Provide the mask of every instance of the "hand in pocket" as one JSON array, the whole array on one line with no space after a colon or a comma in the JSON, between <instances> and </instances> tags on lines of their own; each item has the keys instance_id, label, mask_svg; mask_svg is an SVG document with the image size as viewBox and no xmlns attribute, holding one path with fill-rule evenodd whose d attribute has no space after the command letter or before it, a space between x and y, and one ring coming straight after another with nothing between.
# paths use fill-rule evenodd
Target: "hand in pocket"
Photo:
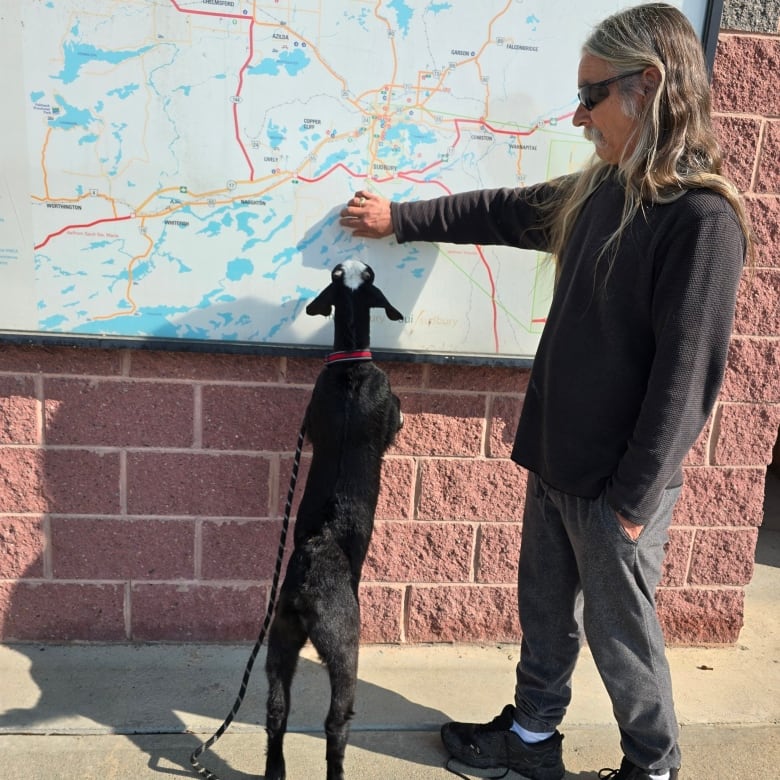
<instances>
[{"instance_id":1,"label":"hand in pocket","mask_svg":"<svg viewBox=\"0 0 780 780\"><path fill-rule=\"evenodd\" d=\"M637 541L644 529L644 525L632 522L617 512L616 516L623 529L632 541Z\"/></svg>"}]
</instances>

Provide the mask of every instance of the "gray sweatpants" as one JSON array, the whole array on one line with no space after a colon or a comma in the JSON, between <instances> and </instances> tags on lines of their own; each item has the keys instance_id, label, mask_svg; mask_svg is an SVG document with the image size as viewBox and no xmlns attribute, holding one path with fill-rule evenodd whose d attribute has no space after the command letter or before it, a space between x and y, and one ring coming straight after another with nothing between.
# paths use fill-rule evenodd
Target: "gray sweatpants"
<instances>
[{"instance_id":1,"label":"gray sweatpants","mask_svg":"<svg viewBox=\"0 0 780 780\"><path fill-rule=\"evenodd\" d=\"M656 614L654 596L661 574L672 510L681 489L667 489L660 510L649 520L637 542L630 540L603 496L591 501L556 491L531 472L528 482L519 565L519 611L523 634L515 698L515 716L520 725L534 732L552 731L560 724L571 698L571 678L580 647L579 628L574 616L575 601L580 590L584 596L583 628L594 660L613 704L613 711L620 730L623 753L636 765L646 770L660 771L680 766L678 729L662 632Z\"/></svg>"}]
</instances>

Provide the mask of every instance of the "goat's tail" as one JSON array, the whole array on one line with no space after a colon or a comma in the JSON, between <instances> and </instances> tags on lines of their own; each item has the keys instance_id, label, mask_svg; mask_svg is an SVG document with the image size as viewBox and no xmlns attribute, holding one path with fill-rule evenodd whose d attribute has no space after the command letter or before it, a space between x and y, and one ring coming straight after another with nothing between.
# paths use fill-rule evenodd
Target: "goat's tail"
<instances>
[{"instance_id":1,"label":"goat's tail","mask_svg":"<svg viewBox=\"0 0 780 780\"><path fill-rule=\"evenodd\" d=\"M197 774L208 780L219 780L218 776L199 763L198 758L215 744L228 729L242 705L254 664L271 622L276 604L278 587L281 573L293 499L298 476L301 454L305 438L305 421L299 433L288 492L273 578L265 618L260 632L246 664L239 691L230 712L216 732L196 750L190 755L190 763Z\"/></svg>"}]
</instances>

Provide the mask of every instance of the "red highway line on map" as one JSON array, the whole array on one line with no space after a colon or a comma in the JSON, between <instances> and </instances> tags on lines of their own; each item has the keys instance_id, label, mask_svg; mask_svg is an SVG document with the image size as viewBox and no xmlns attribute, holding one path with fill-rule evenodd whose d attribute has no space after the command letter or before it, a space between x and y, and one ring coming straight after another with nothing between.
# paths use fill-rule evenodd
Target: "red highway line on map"
<instances>
[{"instance_id":1,"label":"red highway line on map","mask_svg":"<svg viewBox=\"0 0 780 780\"><path fill-rule=\"evenodd\" d=\"M399 172L398 177L399 178L409 181L415 184L433 184L443 189L448 195L452 194L451 189L446 186L443 182L436 180L418 180L412 176L418 172L407 173Z\"/></svg>"},{"instance_id":2,"label":"red highway line on map","mask_svg":"<svg viewBox=\"0 0 780 780\"><path fill-rule=\"evenodd\" d=\"M90 223L80 224L73 224L65 226L58 231L50 234L40 243L34 246L35 250L42 248L52 239L70 230L88 228L99 224L120 222L135 218L133 216L129 215L123 217L109 218L96 220Z\"/></svg>"},{"instance_id":3,"label":"red highway line on map","mask_svg":"<svg viewBox=\"0 0 780 780\"><path fill-rule=\"evenodd\" d=\"M367 178L369 174L361 174L352 170L342 163L337 163L331 168L319 176L312 178L305 177L300 175L295 176L295 178L308 183L317 183L332 175L339 168L345 171L351 178Z\"/></svg>"},{"instance_id":4,"label":"red highway line on map","mask_svg":"<svg viewBox=\"0 0 780 780\"><path fill-rule=\"evenodd\" d=\"M369 178L369 174L365 173L359 173L350 169L342 163L336 163L333 167L316 177L311 178L299 175L294 177L306 183L317 183L327 178L333 174L336 169L340 168L346 172L350 177L360 179L365 179ZM372 181L379 183L385 183L392 180L394 176L388 176L381 179L373 178Z\"/></svg>"},{"instance_id":5,"label":"red highway line on map","mask_svg":"<svg viewBox=\"0 0 780 780\"><path fill-rule=\"evenodd\" d=\"M253 181L255 177L255 170L239 132L238 105L238 101L233 104L234 129L236 140L240 147L250 170L250 181ZM253 58L254 51L253 38L254 18L250 20L249 35L249 53L247 58L239 72L239 82L236 95L240 97L243 86L244 73Z\"/></svg>"},{"instance_id":6,"label":"red highway line on map","mask_svg":"<svg viewBox=\"0 0 780 780\"><path fill-rule=\"evenodd\" d=\"M254 18L241 14L232 14L215 11L188 9L183 9L176 0L171 0L171 3L180 13L246 20L250 22L249 33L249 54L239 72L239 84L235 97L240 97L243 84L244 72L253 58L253 38ZM238 102L234 102L232 110L234 123L234 128L236 140L249 167L250 175L250 181L254 180L255 170L245 146L240 136L238 114Z\"/></svg>"},{"instance_id":7,"label":"red highway line on map","mask_svg":"<svg viewBox=\"0 0 780 780\"><path fill-rule=\"evenodd\" d=\"M484 120L480 119L456 119L453 120L456 127L457 135L455 142L453 144L453 148L458 144L461 139L460 124L478 124L496 135L506 135L522 137L529 137L540 129L540 125L534 125L530 130L524 131L518 131L497 129ZM573 116L573 111L554 118L557 122ZM551 123L551 119L546 119L543 124Z\"/></svg>"},{"instance_id":8,"label":"red highway line on map","mask_svg":"<svg viewBox=\"0 0 780 780\"><path fill-rule=\"evenodd\" d=\"M176 0L171 0L171 3L179 12L189 14L197 15L214 16L226 18L234 18L247 20L249 17L242 14L233 14L216 11L189 9L182 8Z\"/></svg>"},{"instance_id":9,"label":"red highway line on map","mask_svg":"<svg viewBox=\"0 0 780 780\"><path fill-rule=\"evenodd\" d=\"M481 245L475 245L475 248L480 258L482 264L486 272L490 286L490 299L493 316L493 320L492 324L493 328L494 344L495 352L499 353L498 319L495 281L490 267L486 259Z\"/></svg>"}]
</instances>

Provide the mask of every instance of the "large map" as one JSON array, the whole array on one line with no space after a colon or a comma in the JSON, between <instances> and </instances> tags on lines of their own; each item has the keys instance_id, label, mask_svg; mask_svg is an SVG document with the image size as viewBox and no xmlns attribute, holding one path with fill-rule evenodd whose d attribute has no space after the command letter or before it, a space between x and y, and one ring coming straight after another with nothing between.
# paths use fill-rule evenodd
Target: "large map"
<instances>
[{"instance_id":1,"label":"large map","mask_svg":"<svg viewBox=\"0 0 780 780\"><path fill-rule=\"evenodd\" d=\"M386 350L525 359L534 353L551 295L550 266L541 255L505 248L417 244L358 240L338 225L338 212L355 190L366 187L390 199L411 200L484 187L518 186L577 169L593 151L572 123L580 45L590 26L626 2L555 0L4 0L0 23L4 135L0 192L0 331L74 337L191 340L212 344L329 345L333 333L329 321L305 315L305 304L327 284L332 266L353 257L373 265L379 286L406 318L400 323L386 322L379 310L372 325L372 346Z\"/></svg>"}]
</instances>

